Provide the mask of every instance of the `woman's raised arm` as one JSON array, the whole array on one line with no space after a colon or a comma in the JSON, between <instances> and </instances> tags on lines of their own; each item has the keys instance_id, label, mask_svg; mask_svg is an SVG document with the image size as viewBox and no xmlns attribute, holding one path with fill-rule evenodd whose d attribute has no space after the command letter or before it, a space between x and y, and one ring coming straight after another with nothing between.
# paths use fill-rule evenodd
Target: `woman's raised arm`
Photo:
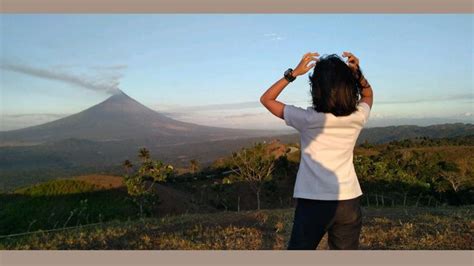
<instances>
[{"instance_id":1,"label":"woman's raised arm","mask_svg":"<svg viewBox=\"0 0 474 266\"><path fill-rule=\"evenodd\" d=\"M265 92L260 98L260 102L273 114L278 117L282 119L284 118L283 109L284 111L285 104L281 102L276 100L276 99L284 88L290 83L286 78L282 77L269 88ZM319 55L316 51L315 53L307 52L303 57L298 65L293 71L292 75L295 77L304 74L314 67L316 63L308 64L312 61L317 61Z\"/></svg>"}]
</instances>

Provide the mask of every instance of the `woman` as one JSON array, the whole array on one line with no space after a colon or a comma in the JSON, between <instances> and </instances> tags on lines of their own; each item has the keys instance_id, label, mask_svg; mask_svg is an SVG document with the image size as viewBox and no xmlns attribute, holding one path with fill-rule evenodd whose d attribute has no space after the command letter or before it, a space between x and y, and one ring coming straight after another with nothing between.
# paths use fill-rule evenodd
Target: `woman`
<instances>
[{"instance_id":1,"label":"woman","mask_svg":"<svg viewBox=\"0 0 474 266\"><path fill-rule=\"evenodd\" d=\"M372 89L360 70L358 58L349 52L345 52L341 55L347 58L347 62L335 54L319 58L319 53L305 53L297 68L285 71L284 76L270 87L261 97L260 101L272 114L284 120L286 124L300 132L301 158L293 195L297 202L288 249L315 249L327 231L329 249L358 249L362 220L360 201L362 193L353 164L353 150L360 132L368 120L373 100ZM311 87L312 105L306 109L282 103L276 99L283 89L297 77L306 73L314 67L313 73L309 77Z\"/></svg>"}]
</instances>

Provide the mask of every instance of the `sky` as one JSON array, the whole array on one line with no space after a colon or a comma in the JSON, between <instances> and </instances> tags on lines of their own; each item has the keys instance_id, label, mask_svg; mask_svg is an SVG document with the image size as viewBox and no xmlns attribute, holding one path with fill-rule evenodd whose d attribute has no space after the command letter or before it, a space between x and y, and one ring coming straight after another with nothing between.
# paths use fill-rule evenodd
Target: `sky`
<instances>
[{"instance_id":1,"label":"sky","mask_svg":"<svg viewBox=\"0 0 474 266\"><path fill-rule=\"evenodd\" d=\"M147 106L179 120L207 125L240 128L288 129L282 120L273 116L260 105L259 100L262 93L281 77L287 68L294 68L306 52L317 52L322 55L350 51L360 59L360 65L374 92L374 103L367 127L406 124L424 125L457 122L474 123L473 35L474 15L470 14L218 14L54 14L1 14L0 19L0 77L1 117L0 130L10 130L40 124L76 113L104 100L118 89ZM310 106L308 73L288 85L279 98L283 102L303 107Z\"/></svg>"}]
</instances>

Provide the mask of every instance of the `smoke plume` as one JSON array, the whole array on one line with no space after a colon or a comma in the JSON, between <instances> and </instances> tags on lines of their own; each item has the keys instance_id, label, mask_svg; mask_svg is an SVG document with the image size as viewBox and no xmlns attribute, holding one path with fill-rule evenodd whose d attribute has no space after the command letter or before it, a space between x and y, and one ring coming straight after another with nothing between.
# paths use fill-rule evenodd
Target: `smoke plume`
<instances>
[{"instance_id":1,"label":"smoke plume","mask_svg":"<svg viewBox=\"0 0 474 266\"><path fill-rule=\"evenodd\" d=\"M31 66L12 63L5 63L0 65L0 68L11 71L28 75L46 79L59 81L74 85L83 88L95 91L104 92L110 94L114 94L119 92L120 79L121 79L123 75L119 73L112 73L107 75L103 74L100 78L93 78L75 75L74 74L62 72L58 70L41 68Z\"/></svg>"}]
</instances>

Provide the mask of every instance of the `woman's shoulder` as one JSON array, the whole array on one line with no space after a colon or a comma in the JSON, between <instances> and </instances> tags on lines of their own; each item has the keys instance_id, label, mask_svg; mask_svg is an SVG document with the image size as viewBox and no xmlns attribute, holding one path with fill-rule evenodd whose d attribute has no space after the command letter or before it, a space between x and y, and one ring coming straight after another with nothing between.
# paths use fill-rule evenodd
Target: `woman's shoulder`
<instances>
[{"instance_id":1,"label":"woman's shoulder","mask_svg":"<svg viewBox=\"0 0 474 266\"><path fill-rule=\"evenodd\" d=\"M319 113L310 106L304 108L289 104L286 104L284 108L284 119L287 125L291 126L300 131L306 128L310 125L317 121L322 119L324 117L324 113Z\"/></svg>"},{"instance_id":2,"label":"woman's shoulder","mask_svg":"<svg viewBox=\"0 0 474 266\"><path fill-rule=\"evenodd\" d=\"M364 124L368 121L369 115L370 117L371 107L365 102L361 101L357 104L356 109L358 109L354 112L362 118Z\"/></svg>"}]
</instances>

